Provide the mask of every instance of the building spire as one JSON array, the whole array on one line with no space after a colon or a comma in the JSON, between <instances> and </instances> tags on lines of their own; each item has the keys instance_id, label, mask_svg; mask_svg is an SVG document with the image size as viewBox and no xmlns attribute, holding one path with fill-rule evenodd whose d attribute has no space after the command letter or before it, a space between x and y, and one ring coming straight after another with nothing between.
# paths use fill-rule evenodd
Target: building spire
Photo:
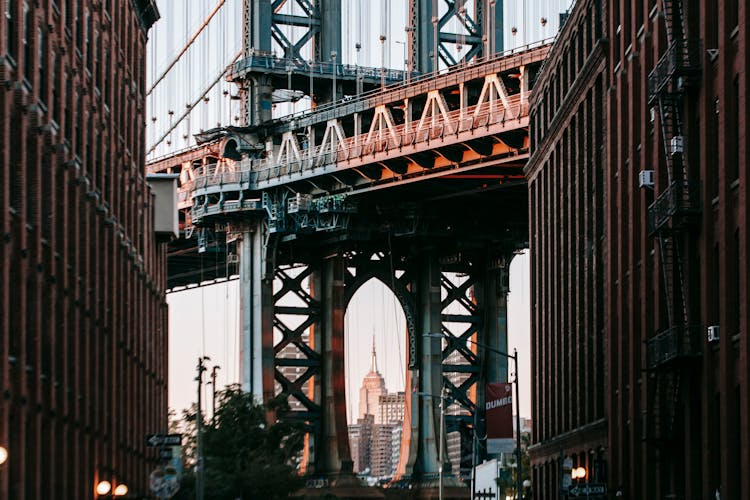
<instances>
[{"instance_id":1,"label":"building spire","mask_svg":"<svg viewBox=\"0 0 750 500\"><path fill-rule=\"evenodd\" d=\"M371 368L371 372L377 372L376 350L375 347L375 335L373 331L372 346L372 357Z\"/></svg>"}]
</instances>

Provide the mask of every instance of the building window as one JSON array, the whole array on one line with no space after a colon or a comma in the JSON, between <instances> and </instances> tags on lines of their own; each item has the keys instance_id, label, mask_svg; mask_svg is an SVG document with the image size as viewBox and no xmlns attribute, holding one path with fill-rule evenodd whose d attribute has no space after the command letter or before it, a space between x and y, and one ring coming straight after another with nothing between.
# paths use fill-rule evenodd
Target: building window
<instances>
[{"instance_id":1,"label":"building window","mask_svg":"<svg viewBox=\"0 0 750 500\"><path fill-rule=\"evenodd\" d=\"M52 116L54 121L58 124L60 124L59 114L60 106L59 102L60 96L58 91L57 66L58 66L57 53L53 50L50 55L50 66L49 77L51 84L51 91L52 95L51 98Z\"/></svg>"},{"instance_id":2,"label":"building window","mask_svg":"<svg viewBox=\"0 0 750 500\"><path fill-rule=\"evenodd\" d=\"M740 170L739 163L740 131L740 97L739 74L733 79L732 98L731 105L728 111L731 113L730 134L732 142L729 149L731 150L729 170L731 174L730 180L738 179Z\"/></svg>"},{"instance_id":3,"label":"building window","mask_svg":"<svg viewBox=\"0 0 750 500\"><path fill-rule=\"evenodd\" d=\"M31 79L31 72L33 67L32 60L33 55L32 52L32 11L28 4L24 2L23 7L23 37L22 42L24 58L23 65L25 78L30 81Z\"/></svg>"},{"instance_id":4,"label":"building window","mask_svg":"<svg viewBox=\"0 0 750 500\"><path fill-rule=\"evenodd\" d=\"M713 198L719 196L719 173L720 167L716 164L709 164L707 167L707 179L710 191ZM707 153L710 157L719 158L718 141L718 134L706 134L707 144ZM713 101L714 107L707 120L711 123L712 130L719 130L720 121L719 106L719 100L716 96Z\"/></svg>"},{"instance_id":5,"label":"building window","mask_svg":"<svg viewBox=\"0 0 750 500\"><path fill-rule=\"evenodd\" d=\"M86 66L90 72L92 68L92 61L90 33L90 14L87 8L84 15L83 30L83 41L84 55L86 63Z\"/></svg>"},{"instance_id":6,"label":"building window","mask_svg":"<svg viewBox=\"0 0 750 500\"><path fill-rule=\"evenodd\" d=\"M80 51L83 45L83 26L81 26L80 21L82 17L81 8L82 8L80 0L75 0L75 4L74 23L76 30L76 48Z\"/></svg>"},{"instance_id":7,"label":"building window","mask_svg":"<svg viewBox=\"0 0 750 500\"><path fill-rule=\"evenodd\" d=\"M41 98L43 102L47 102L48 90L48 80L45 72L46 68L44 63L45 45L45 39L43 30L40 26L37 30L37 63L39 75L39 85Z\"/></svg>"},{"instance_id":8,"label":"building window","mask_svg":"<svg viewBox=\"0 0 750 500\"><path fill-rule=\"evenodd\" d=\"M7 34L6 45L6 50L9 55L14 58L16 57L15 30L14 31L15 25L14 19L15 15L14 6L14 0L5 0L6 36Z\"/></svg>"},{"instance_id":9,"label":"building window","mask_svg":"<svg viewBox=\"0 0 750 500\"><path fill-rule=\"evenodd\" d=\"M730 33L738 26L739 18L739 0L727 0L727 26Z\"/></svg>"},{"instance_id":10,"label":"building window","mask_svg":"<svg viewBox=\"0 0 750 500\"><path fill-rule=\"evenodd\" d=\"M731 299L729 305L728 312L730 317L731 327L730 333L733 335L740 333L740 319L741 314L740 307L740 274L743 261L740 251L740 234L738 228L734 234L732 251L733 255L731 256L734 268L730 274L732 282L731 292Z\"/></svg>"}]
</instances>

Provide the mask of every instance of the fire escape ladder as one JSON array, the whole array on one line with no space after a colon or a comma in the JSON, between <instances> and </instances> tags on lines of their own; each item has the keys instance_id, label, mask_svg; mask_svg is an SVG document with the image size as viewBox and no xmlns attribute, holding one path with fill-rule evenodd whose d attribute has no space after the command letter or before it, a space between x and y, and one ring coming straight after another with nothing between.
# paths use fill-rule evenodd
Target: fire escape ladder
<instances>
[{"instance_id":1,"label":"fire escape ladder","mask_svg":"<svg viewBox=\"0 0 750 500\"><path fill-rule=\"evenodd\" d=\"M674 428L680 396L681 370L663 372L660 377L662 382L659 384L661 404L659 419L659 423L658 433L655 437L662 443L670 443L674 436Z\"/></svg>"},{"instance_id":2,"label":"fire escape ladder","mask_svg":"<svg viewBox=\"0 0 750 500\"><path fill-rule=\"evenodd\" d=\"M671 329L674 325L674 321L673 302L672 300L674 287L673 256L674 244L673 238L668 235L661 232L658 237L659 243L661 266L662 274L664 285L665 302L667 311L668 324Z\"/></svg>"},{"instance_id":3,"label":"fire escape ladder","mask_svg":"<svg viewBox=\"0 0 750 500\"><path fill-rule=\"evenodd\" d=\"M661 0L668 42L668 46L655 65L648 78L648 101L653 111L658 111L665 170L657 179L658 194L649 207L648 214L649 235L658 239L667 327L646 339L646 369L649 373L648 405L644 415L643 438L668 447L675 437L675 428L678 421L683 379L689 374L693 360L700 358L702 347L701 326L689 325L690 312L688 307L687 286L683 258L683 253L690 225L700 212L700 185L690 181L687 150L683 126L683 106L689 102L686 92L700 84L702 51L700 40L687 40L682 0Z\"/></svg>"},{"instance_id":4,"label":"fire escape ladder","mask_svg":"<svg viewBox=\"0 0 750 500\"><path fill-rule=\"evenodd\" d=\"M671 184L676 174L675 169L676 159L681 159L683 149L682 126L680 112L681 96L677 94L665 93L660 93L658 100L660 117L660 122L667 169L668 184ZM684 162L682 162L684 169Z\"/></svg>"},{"instance_id":5,"label":"fire escape ladder","mask_svg":"<svg viewBox=\"0 0 750 500\"><path fill-rule=\"evenodd\" d=\"M681 248L681 241L673 236L672 240L673 264L679 286L676 289L679 293L678 303L681 315L679 319L681 325L688 325L689 320L687 294L682 255Z\"/></svg>"}]
</instances>

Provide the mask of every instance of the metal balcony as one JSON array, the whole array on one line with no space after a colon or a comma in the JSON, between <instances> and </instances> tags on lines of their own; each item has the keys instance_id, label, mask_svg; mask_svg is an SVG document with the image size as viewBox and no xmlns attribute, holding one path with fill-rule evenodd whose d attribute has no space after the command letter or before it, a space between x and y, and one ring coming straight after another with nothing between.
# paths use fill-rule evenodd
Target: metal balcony
<instances>
[{"instance_id":1,"label":"metal balcony","mask_svg":"<svg viewBox=\"0 0 750 500\"><path fill-rule=\"evenodd\" d=\"M691 326L679 325L668 329L647 340L647 350L646 357L647 369L651 370L663 367L668 364L674 362L693 358L702 355L701 343L703 328L699 326Z\"/></svg>"},{"instance_id":2,"label":"metal balcony","mask_svg":"<svg viewBox=\"0 0 750 500\"><path fill-rule=\"evenodd\" d=\"M699 83L701 74L701 67L702 45L700 40L674 40L667 50L661 57L649 75L648 79L649 105L654 102L662 92L679 92L688 87ZM674 82L674 88L670 89L670 82Z\"/></svg>"},{"instance_id":3,"label":"metal balcony","mask_svg":"<svg viewBox=\"0 0 750 500\"><path fill-rule=\"evenodd\" d=\"M700 183L684 181L673 181L656 199L649 207L648 216L649 234L652 235L666 228L673 229L678 229L690 223L691 219L701 211L700 198Z\"/></svg>"}]
</instances>

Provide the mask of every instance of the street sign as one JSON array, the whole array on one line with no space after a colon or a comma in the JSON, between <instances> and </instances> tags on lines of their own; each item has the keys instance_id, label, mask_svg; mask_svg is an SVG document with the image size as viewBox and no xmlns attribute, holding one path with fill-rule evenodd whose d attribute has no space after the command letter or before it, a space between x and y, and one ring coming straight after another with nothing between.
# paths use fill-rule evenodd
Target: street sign
<instances>
[{"instance_id":1,"label":"street sign","mask_svg":"<svg viewBox=\"0 0 750 500\"><path fill-rule=\"evenodd\" d=\"M148 447L181 446L182 434L150 434L146 436L146 443Z\"/></svg>"},{"instance_id":2,"label":"street sign","mask_svg":"<svg viewBox=\"0 0 750 500\"><path fill-rule=\"evenodd\" d=\"M160 459L165 460L171 460L173 457L173 448L171 447L164 447L159 449L159 455Z\"/></svg>"},{"instance_id":3,"label":"street sign","mask_svg":"<svg viewBox=\"0 0 750 500\"><path fill-rule=\"evenodd\" d=\"M571 497L581 497L602 495L606 494L606 484L588 483L582 484L577 484L573 486L569 489L568 495Z\"/></svg>"}]
</instances>

